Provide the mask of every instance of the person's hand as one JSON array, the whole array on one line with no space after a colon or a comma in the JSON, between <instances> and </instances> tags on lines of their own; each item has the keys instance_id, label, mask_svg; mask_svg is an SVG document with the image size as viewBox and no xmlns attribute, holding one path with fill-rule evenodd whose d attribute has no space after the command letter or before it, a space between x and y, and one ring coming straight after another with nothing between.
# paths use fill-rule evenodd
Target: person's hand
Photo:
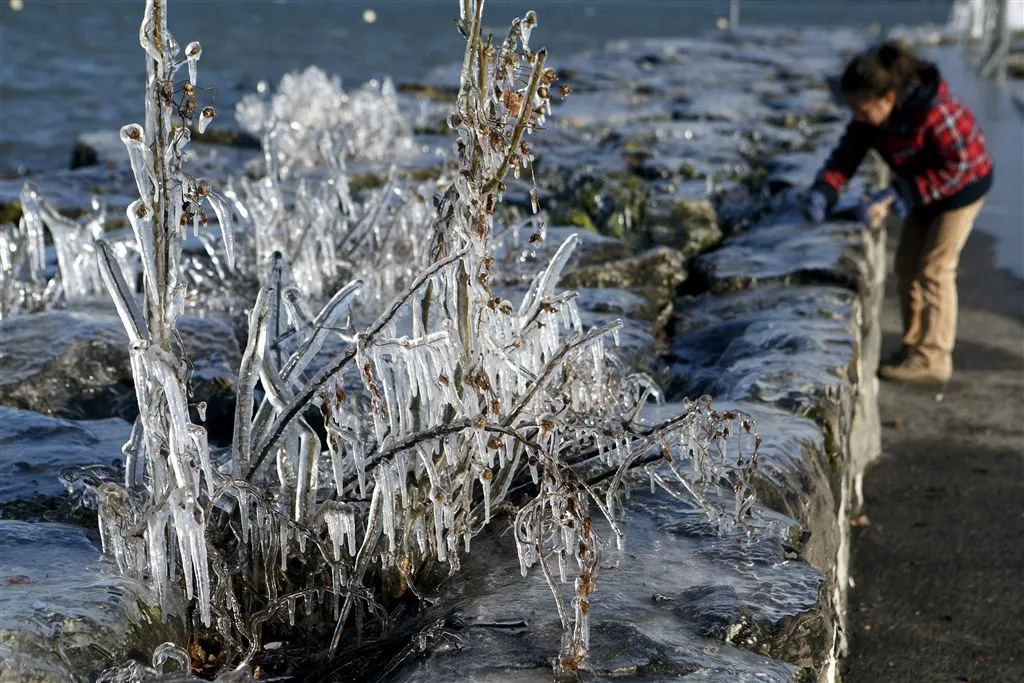
<instances>
[{"instance_id":1,"label":"person's hand","mask_svg":"<svg viewBox=\"0 0 1024 683\"><path fill-rule=\"evenodd\" d=\"M815 190L811 190L804 193L800 200L800 205L801 211L806 219L813 223L821 223L825 221L828 209L828 200L824 193Z\"/></svg>"},{"instance_id":2,"label":"person's hand","mask_svg":"<svg viewBox=\"0 0 1024 683\"><path fill-rule=\"evenodd\" d=\"M872 191L863 199L858 209L858 214L861 221L867 223L872 223L882 220L888 211L894 213L901 217L906 216L906 207L902 199L894 189L889 188Z\"/></svg>"}]
</instances>

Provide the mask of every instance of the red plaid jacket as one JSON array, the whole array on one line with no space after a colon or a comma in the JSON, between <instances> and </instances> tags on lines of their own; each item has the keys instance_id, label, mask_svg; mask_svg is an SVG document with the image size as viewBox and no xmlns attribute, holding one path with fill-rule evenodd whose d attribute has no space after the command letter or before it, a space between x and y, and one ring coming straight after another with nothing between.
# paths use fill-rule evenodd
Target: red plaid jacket
<instances>
[{"instance_id":1,"label":"red plaid jacket","mask_svg":"<svg viewBox=\"0 0 1024 683\"><path fill-rule=\"evenodd\" d=\"M853 175L869 149L876 149L895 174L894 186L909 210L920 209L941 212L969 205L984 196L991 186L993 162L986 148L985 138L970 109L950 92L947 85L933 65L921 71L921 82L885 123L878 127L852 120L813 186L828 197L830 206L835 203L842 188Z\"/></svg>"}]
</instances>

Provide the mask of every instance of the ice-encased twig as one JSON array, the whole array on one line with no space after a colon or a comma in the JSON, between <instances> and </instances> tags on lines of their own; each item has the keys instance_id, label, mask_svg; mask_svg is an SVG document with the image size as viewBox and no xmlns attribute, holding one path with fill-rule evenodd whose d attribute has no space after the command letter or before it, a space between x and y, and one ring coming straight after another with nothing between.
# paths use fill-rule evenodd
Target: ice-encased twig
<instances>
[{"instance_id":1,"label":"ice-encased twig","mask_svg":"<svg viewBox=\"0 0 1024 683\"><path fill-rule=\"evenodd\" d=\"M132 292L128 286L111 246L106 240L97 240L96 244L99 252L99 267L105 285L113 300L119 316L128 334L130 344L135 345L149 340L148 330L145 320Z\"/></svg>"},{"instance_id":2,"label":"ice-encased twig","mask_svg":"<svg viewBox=\"0 0 1024 683\"><path fill-rule=\"evenodd\" d=\"M232 444L233 474L239 477L247 471L250 448L254 401L254 391L258 378L266 343L266 323L268 312L269 290L265 287L261 287L252 310L249 315L247 343L243 354L236 384L236 404Z\"/></svg>"}]
</instances>

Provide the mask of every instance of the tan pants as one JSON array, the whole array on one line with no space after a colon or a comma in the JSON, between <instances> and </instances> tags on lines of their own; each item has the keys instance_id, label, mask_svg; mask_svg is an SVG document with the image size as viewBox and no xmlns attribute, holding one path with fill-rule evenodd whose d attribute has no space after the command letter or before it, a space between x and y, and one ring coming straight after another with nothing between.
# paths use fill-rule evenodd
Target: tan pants
<instances>
[{"instance_id":1,"label":"tan pants","mask_svg":"<svg viewBox=\"0 0 1024 683\"><path fill-rule=\"evenodd\" d=\"M903 343L908 353L920 355L930 365L942 366L950 363L956 335L958 308L956 277L960 254L985 199L981 199L970 205L942 213L930 219L915 213L907 217L902 230L895 261L903 323Z\"/></svg>"}]
</instances>

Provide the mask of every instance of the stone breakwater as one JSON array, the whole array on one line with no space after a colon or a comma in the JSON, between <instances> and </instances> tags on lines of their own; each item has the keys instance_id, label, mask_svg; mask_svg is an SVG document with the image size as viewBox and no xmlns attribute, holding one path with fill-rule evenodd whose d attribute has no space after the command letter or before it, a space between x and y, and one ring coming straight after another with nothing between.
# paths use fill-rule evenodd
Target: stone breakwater
<instances>
[{"instance_id":1,"label":"stone breakwater","mask_svg":"<svg viewBox=\"0 0 1024 683\"><path fill-rule=\"evenodd\" d=\"M556 110L553 127L535 140L540 203L552 222L546 245L529 258L541 260L571 231L585 238L560 287L578 289L588 325L622 317L621 351L626 363L651 371L666 391L666 403L646 413L651 422L673 415L682 399L710 395L716 409L743 412L756 424L762 443L752 532L711 523L693 504L648 491L641 481L626 503L624 547L606 547L591 610L590 672L598 678L631 676L646 680L836 680L836 660L844 654L850 518L856 510L861 472L880 450L875 373L880 336L877 321L884 275L884 234L854 222L849 202L824 226L807 226L794 206L795 189L806 185L843 126L826 79L866 37L849 31L745 31L696 39L622 42L556 65L577 92ZM154 643L174 636L181 624L146 607L152 597L117 578L99 558L91 522L54 486L60 477L74 497L88 492L81 478L116 476L129 427L131 413L127 354L117 348L110 308L87 313L64 311L14 317L0 322L0 379L2 471L0 538L0 681L69 680L136 656L146 661ZM542 576L520 577L513 541L500 522L477 540L460 573L439 588L440 617L430 613L395 634L396 647L352 652L331 665L340 671L385 670L396 680L548 680L562 627ZM212 405L229 396L239 345L229 324L205 318L182 332ZM86 205L85 192L101 187L113 208L133 193L123 162L107 162L97 142L99 164L36 179L42 190L69 214ZM434 80L402 89L421 112L443 114L454 78L443 72ZM246 162L252 151L198 146L199 166L210 177ZM436 134L422 128L420 154L402 170L429 177L428 148L441 144ZM514 207L530 203L525 185L511 183L505 199ZM356 187L379 183L381 168L355 169ZM4 180L0 197L13 212L18 189ZM54 550L71 548L59 572L52 571ZM46 353L31 352L44 341L57 340ZM858 177L853 194L873 179Z\"/></svg>"}]
</instances>

